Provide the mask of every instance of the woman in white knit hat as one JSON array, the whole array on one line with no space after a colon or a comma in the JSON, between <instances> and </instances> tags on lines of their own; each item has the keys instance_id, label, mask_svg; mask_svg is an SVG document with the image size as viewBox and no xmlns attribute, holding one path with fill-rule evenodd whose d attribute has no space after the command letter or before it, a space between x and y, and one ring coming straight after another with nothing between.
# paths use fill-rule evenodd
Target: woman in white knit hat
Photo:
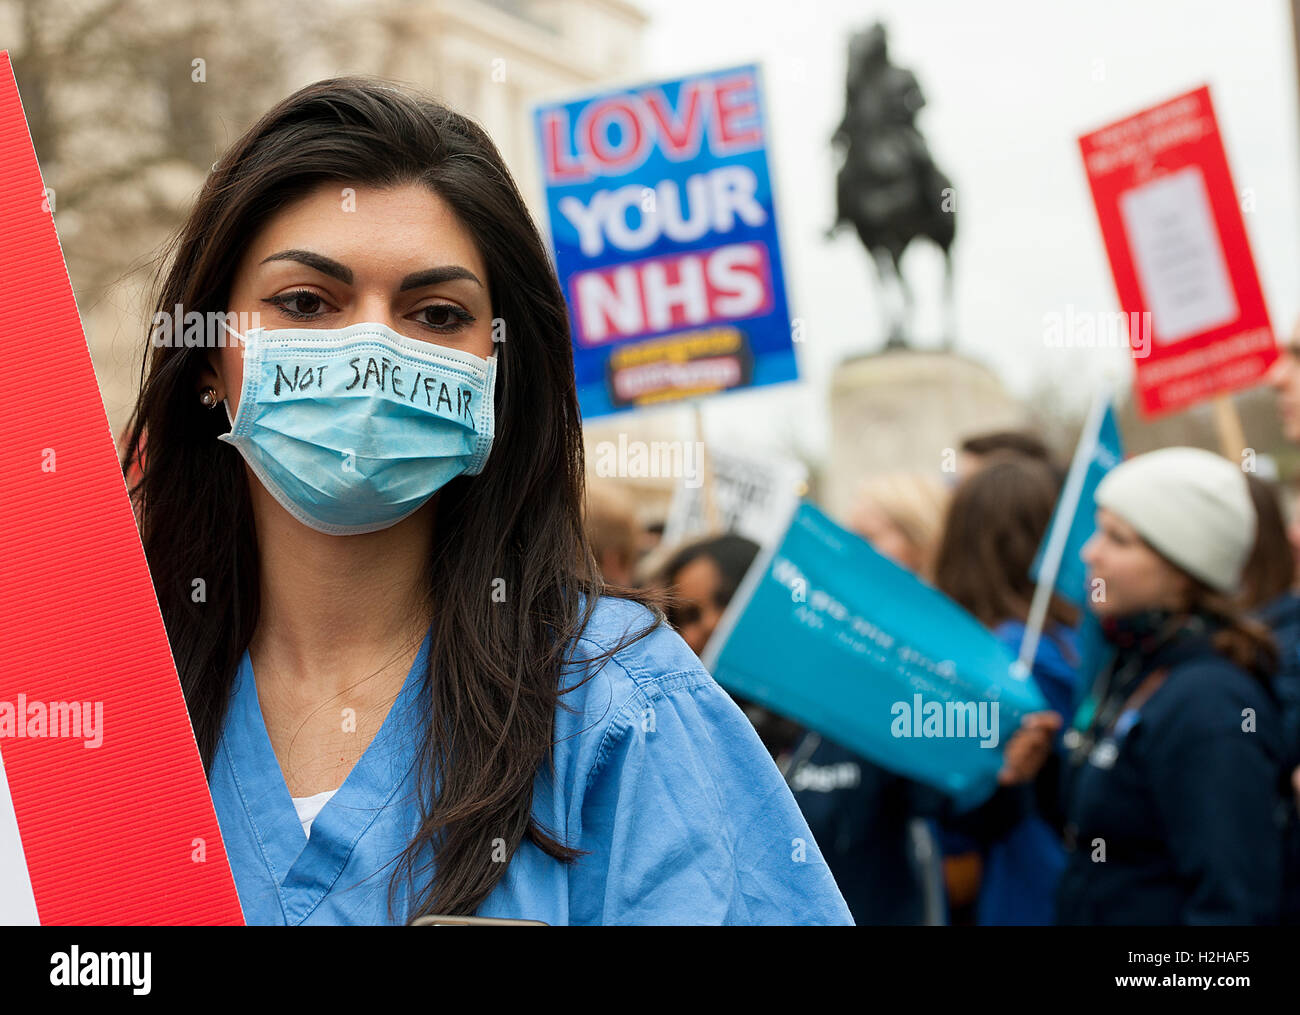
<instances>
[{"instance_id":1,"label":"woman in white knit hat","mask_svg":"<svg viewBox=\"0 0 1300 1015\"><path fill-rule=\"evenodd\" d=\"M1278 712L1268 684L1277 656L1266 627L1244 617L1232 599L1255 538L1256 518L1244 474L1232 462L1206 451L1178 446L1135 457L1113 469L1097 488L1097 531L1082 552L1089 569L1091 605L1116 653L1066 734L1067 865L1058 892L1058 920L1074 924L1244 924L1276 922L1281 884L1281 842L1277 814L1281 745Z\"/></svg>"}]
</instances>

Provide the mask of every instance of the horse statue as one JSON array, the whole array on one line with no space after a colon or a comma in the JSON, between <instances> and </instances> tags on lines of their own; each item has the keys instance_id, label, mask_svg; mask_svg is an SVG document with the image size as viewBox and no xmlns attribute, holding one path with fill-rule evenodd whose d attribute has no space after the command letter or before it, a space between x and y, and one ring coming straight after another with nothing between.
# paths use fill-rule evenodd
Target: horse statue
<instances>
[{"instance_id":1,"label":"horse statue","mask_svg":"<svg viewBox=\"0 0 1300 1015\"><path fill-rule=\"evenodd\" d=\"M845 113L832 138L832 146L845 151L837 179L837 219L826 235L832 238L844 225L851 225L875 262L881 295L888 349L908 347L913 296L899 266L902 254L916 236L926 236L942 250L945 260L943 349L951 350L953 338L952 263L950 251L955 235L955 193L948 178L936 167L914 120L925 101L914 74L889 62L885 27L879 22L850 37ZM890 302L902 307L891 312Z\"/></svg>"}]
</instances>

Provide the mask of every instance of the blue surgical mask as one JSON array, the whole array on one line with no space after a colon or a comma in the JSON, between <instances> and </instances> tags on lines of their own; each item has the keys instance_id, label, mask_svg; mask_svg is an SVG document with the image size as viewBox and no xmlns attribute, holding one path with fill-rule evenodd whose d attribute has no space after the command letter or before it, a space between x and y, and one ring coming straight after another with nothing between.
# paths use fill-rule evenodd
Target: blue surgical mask
<instances>
[{"instance_id":1,"label":"blue surgical mask","mask_svg":"<svg viewBox=\"0 0 1300 1015\"><path fill-rule=\"evenodd\" d=\"M379 323L362 323L339 329L251 329L245 338L243 385L230 433L217 438L235 446L261 482L290 514L312 529L338 535L376 531L392 525L413 513L454 477L482 472L493 439L496 355L484 359L462 351L408 338Z\"/></svg>"}]
</instances>

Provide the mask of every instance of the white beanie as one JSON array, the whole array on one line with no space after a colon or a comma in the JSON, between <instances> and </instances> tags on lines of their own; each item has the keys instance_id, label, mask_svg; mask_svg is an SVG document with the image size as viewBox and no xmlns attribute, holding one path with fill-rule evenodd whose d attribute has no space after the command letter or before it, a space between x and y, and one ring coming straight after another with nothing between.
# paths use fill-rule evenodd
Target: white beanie
<instances>
[{"instance_id":1,"label":"white beanie","mask_svg":"<svg viewBox=\"0 0 1300 1015\"><path fill-rule=\"evenodd\" d=\"M1234 463L1209 451L1188 447L1170 447L1134 457L1113 468L1102 480L1096 491L1096 504L1114 512L1135 529L1148 544L1170 562L1216 590L1229 594L1237 590L1242 570L1255 545L1257 526L1256 514L1245 476Z\"/></svg>"}]
</instances>

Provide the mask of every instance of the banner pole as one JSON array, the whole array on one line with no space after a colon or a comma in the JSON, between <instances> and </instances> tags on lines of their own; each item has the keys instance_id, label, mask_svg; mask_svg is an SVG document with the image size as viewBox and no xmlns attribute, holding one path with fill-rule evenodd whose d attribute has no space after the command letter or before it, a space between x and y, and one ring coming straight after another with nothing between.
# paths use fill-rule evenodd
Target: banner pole
<instances>
[{"instance_id":1,"label":"banner pole","mask_svg":"<svg viewBox=\"0 0 1300 1015\"><path fill-rule=\"evenodd\" d=\"M1018 659L1012 671L1021 678L1027 677L1032 669L1069 533L1078 505L1089 466L1095 454L1106 409L1111 400L1109 387L1103 384L1095 395L1067 475L1039 571Z\"/></svg>"},{"instance_id":2,"label":"banner pole","mask_svg":"<svg viewBox=\"0 0 1300 1015\"><path fill-rule=\"evenodd\" d=\"M1221 395L1213 399L1214 417L1222 454L1228 459L1240 464L1242 451L1246 446L1243 424L1235 403L1230 395Z\"/></svg>"},{"instance_id":3,"label":"banner pole","mask_svg":"<svg viewBox=\"0 0 1300 1015\"><path fill-rule=\"evenodd\" d=\"M705 523L710 536L718 534L719 524L715 497L713 472L704 435L704 430L700 400L692 400L692 412L694 439L699 450L702 476L702 489Z\"/></svg>"}]
</instances>

